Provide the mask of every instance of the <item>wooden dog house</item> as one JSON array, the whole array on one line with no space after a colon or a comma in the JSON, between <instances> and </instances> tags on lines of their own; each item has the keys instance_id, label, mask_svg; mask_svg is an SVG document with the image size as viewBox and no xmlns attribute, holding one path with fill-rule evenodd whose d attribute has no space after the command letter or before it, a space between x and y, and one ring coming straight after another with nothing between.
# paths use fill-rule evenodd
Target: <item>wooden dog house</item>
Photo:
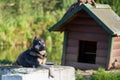
<instances>
[{"instance_id":1,"label":"wooden dog house","mask_svg":"<svg viewBox=\"0 0 120 80\"><path fill-rule=\"evenodd\" d=\"M81 69L97 69L100 67L107 69L118 67L120 67L120 26L120 17L107 5L101 5L95 8L87 4L83 4L81 5L69 13L53 26L48 30L51 31L60 31L60 32L64 31L64 41L63 50L62 61L62 65L66 65Z\"/></svg>"}]
</instances>

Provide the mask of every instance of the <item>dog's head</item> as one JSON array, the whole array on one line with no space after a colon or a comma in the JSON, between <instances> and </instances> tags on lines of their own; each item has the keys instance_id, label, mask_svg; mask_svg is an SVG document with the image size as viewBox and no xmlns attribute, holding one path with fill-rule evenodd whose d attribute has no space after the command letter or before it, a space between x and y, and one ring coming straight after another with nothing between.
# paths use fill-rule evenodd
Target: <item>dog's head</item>
<instances>
[{"instance_id":1,"label":"dog's head","mask_svg":"<svg viewBox=\"0 0 120 80\"><path fill-rule=\"evenodd\" d=\"M45 44L43 39L38 39L36 36L33 41L33 43L32 48L36 50L37 51L41 51L45 50Z\"/></svg>"}]
</instances>

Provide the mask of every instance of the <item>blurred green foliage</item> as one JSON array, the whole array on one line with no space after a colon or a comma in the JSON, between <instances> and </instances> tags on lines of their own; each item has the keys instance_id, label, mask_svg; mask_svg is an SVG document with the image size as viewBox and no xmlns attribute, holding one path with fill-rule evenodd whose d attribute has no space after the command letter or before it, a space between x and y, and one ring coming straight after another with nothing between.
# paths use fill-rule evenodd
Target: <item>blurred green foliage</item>
<instances>
[{"instance_id":1,"label":"blurred green foliage","mask_svg":"<svg viewBox=\"0 0 120 80\"><path fill-rule=\"evenodd\" d=\"M18 54L16 53L14 53L13 48L20 45L21 46L26 46L27 44L28 48L32 42L33 38L36 36L45 40L47 52L48 52L48 56L51 56L47 59L50 61L60 60L55 64L60 64L61 55L62 51L62 48L63 34L59 33L50 32L47 30L61 18L65 11L65 9L61 9L60 6L61 0L0 0L0 46L2 49L3 45L6 49L6 46L11 47L12 47L12 49L7 48L9 50L5 50L1 51L0 56L0 61L7 62L13 62L16 60L12 57L16 56L17 58ZM20 50L18 50L18 53L20 53Z\"/></svg>"}]
</instances>

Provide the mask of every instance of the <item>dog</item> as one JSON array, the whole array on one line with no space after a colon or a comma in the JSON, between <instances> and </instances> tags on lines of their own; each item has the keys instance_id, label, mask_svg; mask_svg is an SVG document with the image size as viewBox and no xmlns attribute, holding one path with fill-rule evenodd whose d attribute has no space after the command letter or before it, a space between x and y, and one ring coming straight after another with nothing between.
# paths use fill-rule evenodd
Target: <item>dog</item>
<instances>
[{"instance_id":1,"label":"dog","mask_svg":"<svg viewBox=\"0 0 120 80\"><path fill-rule=\"evenodd\" d=\"M17 59L16 64L24 67L39 67L41 63L42 64L45 64L46 62L47 57L47 53L45 49L45 44L43 39L38 39L36 36L33 41L32 47L29 49L28 49L19 55Z\"/></svg>"},{"instance_id":2,"label":"dog","mask_svg":"<svg viewBox=\"0 0 120 80\"><path fill-rule=\"evenodd\" d=\"M44 68L49 70L49 74L52 78L53 76L51 74L50 66L46 65L45 65L47 58L47 53L45 49L45 44L43 39L39 39L36 37L35 37L32 44L31 48L30 48L23 52L19 55L16 61L16 65L24 67L31 67L38 68L39 67Z\"/></svg>"}]
</instances>

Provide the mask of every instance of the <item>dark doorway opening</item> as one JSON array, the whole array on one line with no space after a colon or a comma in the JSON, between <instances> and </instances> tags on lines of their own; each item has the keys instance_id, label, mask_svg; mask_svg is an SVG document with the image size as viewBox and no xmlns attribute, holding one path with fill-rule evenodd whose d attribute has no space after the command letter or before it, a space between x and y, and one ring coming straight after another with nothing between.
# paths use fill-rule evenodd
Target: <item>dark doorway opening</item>
<instances>
[{"instance_id":1,"label":"dark doorway opening","mask_svg":"<svg viewBox=\"0 0 120 80\"><path fill-rule=\"evenodd\" d=\"M97 43L98 42L92 41L84 41L80 40L79 43L79 51L78 62L84 63L88 63L95 64L96 57Z\"/></svg>"}]
</instances>

